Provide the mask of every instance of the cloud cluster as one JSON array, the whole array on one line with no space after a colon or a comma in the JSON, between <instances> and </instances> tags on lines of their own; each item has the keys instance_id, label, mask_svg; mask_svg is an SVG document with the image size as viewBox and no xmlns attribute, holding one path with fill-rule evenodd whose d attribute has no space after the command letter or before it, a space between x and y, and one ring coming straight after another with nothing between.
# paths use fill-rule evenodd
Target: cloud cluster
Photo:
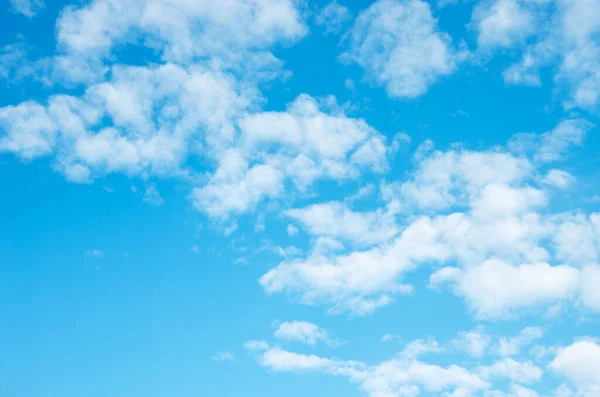
<instances>
[{"instance_id":1,"label":"cloud cluster","mask_svg":"<svg viewBox=\"0 0 600 397\"><path fill-rule=\"evenodd\" d=\"M543 68L551 68L558 88L567 92L568 98L564 103L566 107L579 107L592 110L597 108L600 79L600 49L597 44L600 33L600 22L593 16L600 12L600 2L595 0L494 0L482 2L474 8L471 24L478 31L478 41L480 48L489 51L500 48L515 48L521 52L521 60L505 70L504 79L508 84L520 84L538 86L542 84L540 72Z\"/></svg>"},{"instance_id":2,"label":"cloud cluster","mask_svg":"<svg viewBox=\"0 0 600 397\"><path fill-rule=\"evenodd\" d=\"M305 304L327 304L332 312L350 312L363 315L389 303L394 295L413 293L413 287L402 282L406 274L424 265L433 267L428 284L435 289L449 284L456 295L464 297L468 306L479 318L506 318L527 311L544 308L561 301L580 302L589 309L597 309L597 299L582 276L584 271L594 279L598 269L600 250L598 214L551 213L546 210L552 190L537 185L546 164L562 159L574 144L580 143L590 125L580 120L566 120L549 132L525 138L521 135L512 139L506 148L488 151L451 150L446 152L434 151L419 159L412 177L406 181L383 184L382 197L390 203L402 203L401 209L391 213L382 211L357 213L338 203L320 204L287 213L300 220L316 240L312 253L305 258L286 260L263 276L259 281L268 293L289 292ZM345 247L343 241L371 241L371 246L365 249Z\"/></svg>"},{"instance_id":3,"label":"cloud cluster","mask_svg":"<svg viewBox=\"0 0 600 397\"><path fill-rule=\"evenodd\" d=\"M344 377L356 384L370 397L415 397L424 395L501 397L562 396L593 396L600 384L596 369L598 364L600 346L595 342L586 340L558 349L550 360L540 366L529 359L532 353L508 352L519 358L503 357L507 351L474 349L476 361L467 360L465 365L452 364L444 366L435 363L438 357L444 354L461 352L464 346L456 341L474 340L473 334L485 335L483 329L469 332L462 332L446 346L442 346L434 339L412 341L392 358L371 366L364 362L296 353L269 344L263 341L251 341L246 344L247 350L254 355L260 365L276 372L319 373ZM530 327L523 330L512 340L516 343L526 343L525 339L538 339L542 337L539 330ZM546 377L555 376L564 383L548 394L540 392L545 389L541 382ZM485 346L493 339L486 334L487 342L476 345ZM507 343L499 340L500 346Z\"/></svg>"}]
</instances>

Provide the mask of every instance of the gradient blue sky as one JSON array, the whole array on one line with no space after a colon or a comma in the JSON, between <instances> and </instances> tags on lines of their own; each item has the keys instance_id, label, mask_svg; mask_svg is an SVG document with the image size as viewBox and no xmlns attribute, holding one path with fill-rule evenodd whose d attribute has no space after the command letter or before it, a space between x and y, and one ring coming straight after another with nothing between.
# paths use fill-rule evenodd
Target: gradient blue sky
<instances>
[{"instance_id":1,"label":"gradient blue sky","mask_svg":"<svg viewBox=\"0 0 600 397\"><path fill-rule=\"evenodd\" d=\"M600 0L393 0L365 1L239 0L85 0L78 1L8 0L0 8L0 330L0 397L366 396L371 397L594 397L600 395L600 166L598 129L600 102Z\"/></svg>"}]
</instances>

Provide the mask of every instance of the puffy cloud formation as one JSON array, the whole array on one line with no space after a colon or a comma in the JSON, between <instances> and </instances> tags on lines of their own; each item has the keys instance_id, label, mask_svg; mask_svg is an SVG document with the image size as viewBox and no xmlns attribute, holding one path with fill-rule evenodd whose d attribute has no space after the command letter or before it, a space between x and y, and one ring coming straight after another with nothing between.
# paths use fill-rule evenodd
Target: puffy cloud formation
<instances>
[{"instance_id":1,"label":"puffy cloud formation","mask_svg":"<svg viewBox=\"0 0 600 397\"><path fill-rule=\"evenodd\" d=\"M479 3L474 9L471 24L477 29L479 47L488 51L494 48L518 48L522 54L521 60L508 68L504 74L505 81L510 84L541 85L540 72L541 68L552 68L557 87L567 93L568 99L564 101L566 107L579 107L587 109L596 109L598 104L598 88L600 72L600 54L597 42L600 32L600 22L592 16L600 12L600 2L596 0L496 0Z\"/></svg>"},{"instance_id":2,"label":"puffy cloud formation","mask_svg":"<svg viewBox=\"0 0 600 397\"><path fill-rule=\"evenodd\" d=\"M439 29L436 20L432 15L430 7L426 2L418 0L379 0L358 16L350 32L348 52L342 54L344 58L361 66L372 80L385 87L390 97L405 98L413 98L421 95L440 78L453 73L465 54L453 46L450 36Z\"/></svg>"},{"instance_id":3,"label":"puffy cloud formation","mask_svg":"<svg viewBox=\"0 0 600 397\"><path fill-rule=\"evenodd\" d=\"M312 253L306 257L283 262L262 277L260 283L268 293L288 292L308 304L327 304L332 312L350 312L363 315L390 303L394 295L412 293L415 289L402 281L406 274L422 266L433 266L429 286L438 288L448 284L457 295L462 296L476 316L482 318L509 318L528 311L541 309L562 301L574 302L579 296L588 308L595 309L595 299L581 276L582 266L598 263L599 247L597 214L547 213L543 210L548 204L550 192L534 185L540 181L539 174L546 164L561 160L574 144L580 143L590 125L580 120L566 120L549 132L534 136L515 136L505 150L485 151L451 150L446 152L434 151L419 159L412 177L406 181L387 183L382 186L382 197L387 200L388 210L358 213L339 203L317 204L307 208L290 210L287 214L301 221L310 233L317 237ZM346 248L340 241L369 243L371 247L355 250ZM389 220L404 217L407 221L403 224ZM339 239L323 246L324 239ZM596 266L586 270L593 277Z\"/></svg>"}]
</instances>

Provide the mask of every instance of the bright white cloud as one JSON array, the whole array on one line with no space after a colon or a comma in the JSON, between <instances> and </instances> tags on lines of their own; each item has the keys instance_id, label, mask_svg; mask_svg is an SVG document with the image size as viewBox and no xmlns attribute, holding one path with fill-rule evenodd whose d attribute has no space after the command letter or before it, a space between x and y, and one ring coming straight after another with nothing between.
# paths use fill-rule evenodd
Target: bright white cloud
<instances>
[{"instance_id":1,"label":"bright white cloud","mask_svg":"<svg viewBox=\"0 0 600 397\"><path fill-rule=\"evenodd\" d=\"M341 56L347 60L356 63L364 69L369 77L380 85L385 86L389 96L399 98L413 98L423 95L439 78L453 73L463 57L462 52L454 48L449 35L439 30L436 19L432 16L430 7L426 2L418 0L379 0L358 16L350 33L348 51Z\"/></svg>"},{"instance_id":2,"label":"bright white cloud","mask_svg":"<svg viewBox=\"0 0 600 397\"><path fill-rule=\"evenodd\" d=\"M349 241L365 240L376 230L398 230L391 239L371 240L373 246L354 251L344 246L327 249L316 247L306 258L283 262L262 277L259 281L268 293L288 292L305 304L325 304L334 313L348 311L357 314L366 314L390 302L396 294L412 293L414 288L402 282L405 275L424 265L457 263L437 270L430 276L430 286L435 287L450 284L457 295L464 297L469 307L480 318L507 318L533 310L540 310L564 301L573 302L583 293L579 267L587 263L596 263L600 250L598 229L591 218L570 214L542 214L548 203L548 191L535 187L535 183L544 183L537 169L545 163L566 157L573 144L580 143L588 126L582 120L566 120L550 132L526 138L520 135L509 142L512 153L501 150L477 152L465 150L435 151L419 159L413 176L404 182L385 183L382 187L382 196L395 211L402 211L391 218L380 217L384 212L352 212L342 203L321 203L302 209L290 210L287 214L300 220L309 234ZM395 223L406 214L411 214L406 225ZM421 212L438 215L417 216Z\"/></svg>"},{"instance_id":3,"label":"bright white cloud","mask_svg":"<svg viewBox=\"0 0 600 397\"><path fill-rule=\"evenodd\" d=\"M121 172L131 176L142 174L147 175L175 176L181 173L193 139L205 139L207 149L217 150L223 141L227 142L231 133L231 116L245 107L249 100L236 91L236 82L231 76L212 72L196 66L187 70L171 63L155 67L114 67L112 80L89 87L81 98L63 95L51 96L46 106L32 101L0 109L0 125L5 132L0 138L0 150L13 152L27 159L52 154L56 157L56 168L66 174L68 178L76 182L86 182L95 177L114 172ZM107 126L103 121L105 116L111 121Z\"/></svg>"},{"instance_id":4,"label":"bright white cloud","mask_svg":"<svg viewBox=\"0 0 600 397\"><path fill-rule=\"evenodd\" d=\"M491 259L478 266L456 274L457 278L453 280L456 293L465 297L468 304L479 317L506 317L521 309L532 308L562 300L573 298L579 289L579 273L578 269L564 265L552 266L546 263L526 264L517 266L511 265L496 259ZM435 281L435 272L431 279ZM513 281L520 280L519 284Z\"/></svg>"},{"instance_id":5,"label":"bright white cloud","mask_svg":"<svg viewBox=\"0 0 600 397\"><path fill-rule=\"evenodd\" d=\"M578 389L581 396L587 397L591 397L600 392L600 373L597 368L600 368L600 345L594 342L583 340L572 344L559 350L559 352L549 366L550 369L570 380Z\"/></svg>"},{"instance_id":6,"label":"bright white cloud","mask_svg":"<svg viewBox=\"0 0 600 397\"><path fill-rule=\"evenodd\" d=\"M398 231L395 220L395 212L384 212L379 210L372 212L353 212L346 204L339 202L330 202L328 203L315 204L305 208L294 209L284 212L287 216L301 222L310 234L318 236L326 236L365 244L372 244L386 241L393 237Z\"/></svg>"},{"instance_id":7,"label":"bright white cloud","mask_svg":"<svg viewBox=\"0 0 600 397\"><path fill-rule=\"evenodd\" d=\"M227 216L231 213L242 213L254 208L264 197L277 197L283 189L283 173L272 166L261 164L250 167L244 157L237 151L232 149L226 153L220 162L221 164L214 175L206 186L194 189L191 195L194 205L198 210L207 212L210 216L221 217Z\"/></svg>"},{"instance_id":8,"label":"bright white cloud","mask_svg":"<svg viewBox=\"0 0 600 397\"><path fill-rule=\"evenodd\" d=\"M541 86L540 69L548 67L553 69L555 82L559 90L566 93L568 99L564 101L565 107L570 108L575 106L587 109L595 109L599 103L598 89L600 85L600 49L597 44L600 31L600 22L592 16L600 12L600 0L523 1L499 0L495 4L512 4L511 7L504 6L503 16L495 19L498 36L489 35L491 42L501 40L501 44L514 44L521 41L526 34L534 33L533 43L523 48L521 61L507 69L504 75L506 83ZM547 23L542 25L542 20ZM546 28L546 24L552 28Z\"/></svg>"},{"instance_id":9,"label":"bright white cloud","mask_svg":"<svg viewBox=\"0 0 600 397\"><path fill-rule=\"evenodd\" d=\"M277 148L278 155L271 158L273 162L279 163L298 188L305 189L316 179L323 177L342 179L358 176L361 169L371 169L379 172L387 167L387 154L385 138L363 120L350 118L336 105L334 97L320 102L303 93L290 103L285 112L265 112L248 115L239 122L243 136L245 149L249 151L272 150Z\"/></svg>"},{"instance_id":10,"label":"bright white cloud","mask_svg":"<svg viewBox=\"0 0 600 397\"><path fill-rule=\"evenodd\" d=\"M106 56L114 46L127 43L133 43L143 40L149 45L158 49L165 60L182 61L217 55L233 55L236 51L255 48L263 48L279 41L293 41L303 36L307 30L293 1L253 0L228 0L217 4L211 1L169 0L161 0L140 4L135 1L96 0L82 6L71 6L62 13L57 23L57 33L59 46L69 54L95 55ZM196 29L200 23L203 29Z\"/></svg>"}]
</instances>

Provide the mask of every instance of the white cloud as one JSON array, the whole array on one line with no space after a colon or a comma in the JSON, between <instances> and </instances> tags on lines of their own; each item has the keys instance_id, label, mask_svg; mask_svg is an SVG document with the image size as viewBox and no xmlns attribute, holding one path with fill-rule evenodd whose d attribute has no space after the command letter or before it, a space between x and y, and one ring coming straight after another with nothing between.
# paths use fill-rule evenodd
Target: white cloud
<instances>
[{"instance_id":1,"label":"white cloud","mask_svg":"<svg viewBox=\"0 0 600 397\"><path fill-rule=\"evenodd\" d=\"M193 189L191 197L195 207L217 218L225 218L232 214L249 211L266 198L277 198L283 191L284 179L290 178L297 189L304 190L318 178L342 179L359 176L362 169L382 170L387 167L387 150L382 136L362 120L349 118L330 101L327 105L332 114L322 112L317 101L303 94L289 106L288 112L261 112L249 114L244 111L256 100L256 94L241 87L232 75L209 71L196 65L188 69L172 64L149 67L115 67L110 81L92 85L81 98L57 95L50 98L47 105L29 102L0 109L0 127L4 132L0 137L0 150L13 152L26 159L54 155L55 167L71 181L85 183L109 173L122 172L129 176L158 176L191 179L195 171L186 167L188 159L193 156L207 158L218 167L206 184ZM236 121L242 114L241 132ZM274 145L278 147L277 153L270 152Z\"/></svg>"},{"instance_id":2,"label":"white cloud","mask_svg":"<svg viewBox=\"0 0 600 397\"><path fill-rule=\"evenodd\" d=\"M591 341L582 340L560 349L554 360L550 363L549 368L560 375L564 376L577 386L581 396L587 397L591 397L600 392L600 371L597 370L600 368L600 345Z\"/></svg>"},{"instance_id":3,"label":"white cloud","mask_svg":"<svg viewBox=\"0 0 600 397\"><path fill-rule=\"evenodd\" d=\"M337 1L333 0L320 10L316 17L316 24L323 27L327 33L339 33L343 28L346 22L350 20L352 16L348 8L337 3Z\"/></svg>"},{"instance_id":4,"label":"white cloud","mask_svg":"<svg viewBox=\"0 0 600 397\"><path fill-rule=\"evenodd\" d=\"M524 40L535 31L535 25L534 16L527 6L528 1L514 0L495 0L493 1L485 1L477 4L474 8L471 22L476 28L478 32L478 45L483 48L504 47L509 47Z\"/></svg>"},{"instance_id":5,"label":"white cloud","mask_svg":"<svg viewBox=\"0 0 600 397\"><path fill-rule=\"evenodd\" d=\"M5 132L0 138L0 150L13 152L27 159L52 154L57 158L55 168L64 173L74 182L87 182L95 177L114 172L122 172L130 176L140 175L181 176L185 173L182 168L196 139L204 140L206 148L215 151L227 141L231 130L231 116L245 107L250 99L239 92L232 76L211 72L197 66L187 69L171 64L149 67L114 67L111 81L92 85L81 98L63 95L51 96L46 106L35 102L26 102L0 109L0 125ZM108 117L109 125L104 123Z\"/></svg>"},{"instance_id":6,"label":"white cloud","mask_svg":"<svg viewBox=\"0 0 600 397\"><path fill-rule=\"evenodd\" d=\"M287 291L300 294L304 303L312 304L321 303L332 304L331 312L348 311L361 315L367 314L377 308L390 303L390 295L412 293L413 288L396 280L403 272L413 269L417 262L429 260L434 261L442 259L449 255L447 248L437 242L438 234L430 219L422 218L412 224L391 244L387 244L364 251L358 251L347 254L336 255L336 250L321 250L315 249L307 259L284 262L261 277L260 282L265 289L271 293Z\"/></svg>"},{"instance_id":7,"label":"white cloud","mask_svg":"<svg viewBox=\"0 0 600 397\"><path fill-rule=\"evenodd\" d=\"M526 33L535 33L530 45L523 46L521 61L507 69L504 75L506 83L534 85L541 86L540 69L551 66L554 75L554 81L559 90L567 95L567 99L563 102L568 109L575 106L591 110L597 107L599 98L598 91L600 84L600 47L596 44L600 31L600 22L592 16L600 12L600 0L558 0L556 1L522 1L518 8L522 12L512 12L520 18L504 19L506 23L500 25L508 30L511 38L517 38L516 32ZM531 28L531 19L538 22ZM502 4L510 0L500 0ZM552 7L543 7L547 4Z\"/></svg>"},{"instance_id":8,"label":"white cloud","mask_svg":"<svg viewBox=\"0 0 600 397\"><path fill-rule=\"evenodd\" d=\"M554 162L564 159L573 148L582 144L587 132L593 126L584 119L569 119L561 122L552 130L541 135L524 133L514 135L509 142L509 146L513 151L523 154L530 154L535 161L542 163Z\"/></svg>"},{"instance_id":9,"label":"white cloud","mask_svg":"<svg viewBox=\"0 0 600 397\"><path fill-rule=\"evenodd\" d=\"M245 343L244 346L247 349L251 351L261 351L266 350L270 347L269 346L265 341L252 340Z\"/></svg>"},{"instance_id":10,"label":"white cloud","mask_svg":"<svg viewBox=\"0 0 600 397\"><path fill-rule=\"evenodd\" d=\"M194 206L198 209L216 217L226 217L231 213L242 213L254 208L264 197L277 197L283 189L283 173L272 166L261 164L249 167L247 161L237 150L231 149L223 157L220 161L221 165L206 186L193 189L191 196Z\"/></svg>"},{"instance_id":11,"label":"white cloud","mask_svg":"<svg viewBox=\"0 0 600 397\"><path fill-rule=\"evenodd\" d=\"M516 384L511 384L508 392L498 390L494 390L486 394L485 393L485 397L541 397L535 390L529 389L520 385ZM560 394L560 390L565 390L563 389L557 389L553 395L553 397L571 397L571 394L564 395Z\"/></svg>"},{"instance_id":12,"label":"white cloud","mask_svg":"<svg viewBox=\"0 0 600 397\"><path fill-rule=\"evenodd\" d=\"M600 259L600 214L596 213L589 214L577 213L568 213L554 216L552 220L556 224L554 228L551 240L554 245L557 259L580 267L585 265L597 263Z\"/></svg>"},{"instance_id":13,"label":"white cloud","mask_svg":"<svg viewBox=\"0 0 600 397\"><path fill-rule=\"evenodd\" d=\"M573 298L579 289L579 269L564 265L552 266L546 263L526 264L515 266L496 259L490 259L479 266L457 273L457 278L454 282L455 293L464 296L468 304L479 317L501 318L513 315L517 311L541 305L545 305L561 300ZM516 284L514 280L522 280ZM431 277L435 280L435 274Z\"/></svg>"},{"instance_id":14,"label":"white cloud","mask_svg":"<svg viewBox=\"0 0 600 397\"><path fill-rule=\"evenodd\" d=\"M417 160L416 170L406 182L383 183L381 190L382 197L395 214L393 218L373 217L383 211L351 212L340 203L323 203L287 213L302 221L309 234L353 242L368 238L373 230L398 230L391 239L371 240L372 247L338 247L324 250L315 248L306 258L282 262L262 277L259 282L268 293L288 292L306 304L325 304L332 313L348 311L363 315L391 302L395 295L412 293L414 288L402 282L405 275L421 266L446 265L429 276L431 288L450 283L457 295L464 297L469 306L479 318L502 318L518 316L532 310L541 310L562 302L573 302L583 294L579 267L587 263L596 263L600 255L600 235L593 219L582 214L551 214L546 211L551 191L534 186L545 183L539 169L548 161L557 161L566 156L574 144L580 143L587 127L583 120L566 120L550 132L525 138L521 135L509 141L512 153L499 148L481 152L454 149L447 152L435 151ZM516 285L514 279L525 280ZM432 215L422 217L421 211Z\"/></svg>"},{"instance_id":15,"label":"white cloud","mask_svg":"<svg viewBox=\"0 0 600 397\"><path fill-rule=\"evenodd\" d=\"M439 353L443 351L443 349L435 339L430 336L427 340L421 339L416 340L409 343L405 346L403 350L400 354L401 357L406 358L415 358L427 354L435 353Z\"/></svg>"},{"instance_id":16,"label":"white cloud","mask_svg":"<svg viewBox=\"0 0 600 397\"><path fill-rule=\"evenodd\" d=\"M350 118L337 105L334 98L328 98L319 102L306 94L302 94L289 104L285 112L262 112L249 115L240 121L240 126L244 139L244 147L249 151L256 151L277 149L277 155L270 159L281 167L299 189L304 189L313 183L315 179L323 177L342 179L359 176L359 169L369 169L381 171L387 167L385 138L363 120Z\"/></svg>"},{"instance_id":17,"label":"white cloud","mask_svg":"<svg viewBox=\"0 0 600 397\"><path fill-rule=\"evenodd\" d=\"M11 44L7 44L0 48L0 79L3 79L7 85L10 85L22 82L26 77L37 77L43 80L42 72L44 71L45 61L31 61L32 48L24 39L21 35L17 35L17 40Z\"/></svg>"},{"instance_id":18,"label":"white cloud","mask_svg":"<svg viewBox=\"0 0 600 397\"><path fill-rule=\"evenodd\" d=\"M43 0L10 0L13 10L21 14L22 14L28 18L32 18L38 13L45 7Z\"/></svg>"},{"instance_id":19,"label":"white cloud","mask_svg":"<svg viewBox=\"0 0 600 397\"><path fill-rule=\"evenodd\" d=\"M565 171L556 169L551 169L546 175L543 179L542 182L550 187L554 187L559 189L566 190L570 187L575 184L576 180L574 176L569 173Z\"/></svg>"},{"instance_id":20,"label":"white cloud","mask_svg":"<svg viewBox=\"0 0 600 397\"><path fill-rule=\"evenodd\" d=\"M366 71L369 78L384 86L391 97L404 98L414 98L422 95L440 78L454 72L464 54L453 48L449 35L440 31L427 3L419 0L379 0L358 16L350 33L349 42L350 48L341 58L357 63Z\"/></svg>"},{"instance_id":21,"label":"white cloud","mask_svg":"<svg viewBox=\"0 0 600 397\"><path fill-rule=\"evenodd\" d=\"M594 265L589 265L583 268L581 276L582 284L582 299L584 306L600 313L600 288L598 288L600 281L600 266Z\"/></svg>"},{"instance_id":22,"label":"white cloud","mask_svg":"<svg viewBox=\"0 0 600 397\"><path fill-rule=\"evenodd\" d=\"M459 351L463 351L475 358L480 358L484 356L491 342L491 337L485 333L481 327L473 330L464 332L459 332L456 338L451 341L452 346Z\"/></svg>"},{"instance_id":23,"label":"white cloud","mask_svg":"<svg viewBox=\"0 0 600 397\"><path fill-rule=\"evenodd\" d=\"M314 355L305 355L286 351L279 348L270 348L263 353L261 357L261 365L269 368L275 371L281 372L290 371L296 372L309 371L322 371L335 370L339 367L343 367L345 363L338 361L324 358Z\"/></svg>"},{"instance_id":24,"label":"white cloud","mask_svg":"<svg viewBox=\"0 0 600 397\"><path fill-rule=\"evenodd\" d=\"M500 338L497 348L498 354L505 357L519 355L522 348L530 344L543 337L543 331L538 327L526 327L518 335L512 338L508 338L504 337Z\"/></svg>"},{"instance_id":25,"label":"white cloud","mask_svg":"<svg viewBox=\"0 0 600 397\"><path fill-rule=\"evenodd\" d=\"M57 35L59 46L69 54L78 54L108 56L113 46L144 40L148 45L157 49L166 60L182 61L209 56L231 56L238 51L250 48L263 48L279 41L293 41L303 36L307 30L293 1L253 0L230 0L216 4L209 0L195 1L159 0L142 4L131 1L96 0L86 5L68 7L61 15L57 23ZM203 29L196 29L201 24Z\"/></svg>"},{"instance_id":26,"label":"white cloud","mask_svg":"<svg viewBox=\"0 0 600 397\"><path fill-rule=\"evenodd\" d=\"M485 379L501 378L505 378L518 383L527 384L535 383L540 380L543 374L543 370L529 361L525 362L519 362L509 358L504 358L488 366L482 366L478 368L478 374Z\"/></svg>"},{"instance_id":27,"label":"white cloud","mask_svg":"<svg viewBox=\"0 0 600 397\"><path fill-rule=\"evenodd\" d=\"M258 359L261 365L275 371L284 371L303 372L310 371L346 377L352 382L360 384L360 388L371 397L404 397L420 395L421 388L430 394L465 396L490 387L487 382L474 373L462 367L454 365L443 367L422 362L411 356L404 355L373 366L368 366L362 362L323 358L313 355L306 355L290 352L277 348L267 349Z\"/></svg>"},{"instance_id":28,"label":"white cloud","mask_svg":"<svg viewBox=\"0 0 600 397\"><path fill-rule=\"evenodd\" d=\"M377 210L373 212L354 212L343 203L339 202L330 202L311 205L304 208L286 210L285 215L301 222L310 234L318 236L326 236L366 244L373 244L383 242L388 240L398 233L396 225L394 212Z\"/></svg>"},{"instance_id":29,"label":"white cloud","mask_svg":"<svg viewBox=\"0 0 600 397\"><path fill-rule=\"evenodd\" d=\"M527 178L532 173L532 165L525 159L516 157L508 153L494 152L452 151L444 152L436 151L427 156L421 158L413 178L407 182L395 185L400 190L396 193L403 197L408 204L427 211L435 210L440 211L456 205L463 205L468 204L468 200L480 194L481 190L493 183L498 186L515 184Z\"/></svg>"},{"instance_id":30,"label":"white cloud","mask_svg":"<svg viewBox=\"0 0 600 397\"><path fill-rule=\"evenodd\" d=\"M320 341L326 344L335 346L339 343L338 341L329 337L329 332L326 330L314 324L304 321L293 321L289 322L284 322L280 324L274 334L276 338L288 341L298 341L313 346Z\"/></svg>"}]
</instances>

